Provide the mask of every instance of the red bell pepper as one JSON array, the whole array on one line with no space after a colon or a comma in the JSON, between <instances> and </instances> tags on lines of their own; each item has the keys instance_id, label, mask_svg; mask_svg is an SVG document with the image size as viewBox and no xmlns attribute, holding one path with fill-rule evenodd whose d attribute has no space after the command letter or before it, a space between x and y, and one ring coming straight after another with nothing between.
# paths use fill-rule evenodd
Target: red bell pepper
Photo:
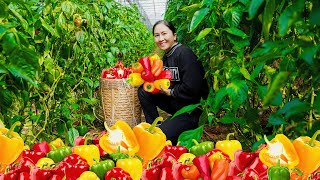
<instances>
[{"instance_id":1,"label":"red bell pepper","mask_svg":"<svg viewBox=\"0 0 320 180\"><path fill-rule=\"evenodd\" d=\"M18 180L30 180L31 179L30 174L29 172L21 172L20 174L19 172Z\"/></svg>"},{"instance_id":2,"label":"red bell pepper","mask_svg":"<svg viewBox=\"0 0 320 180\"><path fill-rule=\"evenodd\" d=\"M55 174L56 175L54 175L48 180L60 180L64 179L60 176Z\"/></svg>"},{"instance_id":3,"label":"red bell pepper","mask_svg":"<svg viewBox=\"0 0 320 180\"><path fill-rule=\"evenodd\" d=\"M115 66L115 68L122 69L125 67L122 61L118 60L118 61Z\"/></svg>"},{"instance_id":4,"label":"red bell pepper","mask_svg":"<svg viewBox=\"0 0 320 180\"><path fill-rule=\"evenodd\" d=\"M99 149L100 157L107 155L109 153L107 153L103 150L99 144L95 144Z\"/></svg>"},{"instance_id":5,"label":"red bell pepper","mask_svg":"<svg viewBox=\"0 0 320 180\"><path fill-rule=\"evenodd\" d=\"M107 69L103 69L101 74L101 78L106 78L106 77L108 73Z\"/></svg>"},{"instance_id":6,"label":"red bell pepper","mask_svg":"<svg viewBox=\"0 0 320 180\"><path fill-rule=\"evenodd\" d=\"M193 164L197 167L201 175L204 175L209 177L211 176L211 172L209 160L208 156L205 155L207 154L203 154L203 155L195 157L193 160Z\"/></svg>"},{"instance_id":7,"label":"red bell pepper","mask_svg":"<svg viewBox=\"0 0 320 180\"><path fill-rule=\"evenodd\" d=\"M231 161L229 164L229 167L228 176L236 176L243 171L239 170L235 163L235 161Z\"/></svg>"},{"instance_id":8,"label":"red bell pepper","mask_svg":"<svg viewBox=\"0 0 320 180\"><path fill-rule=\"evenodd\" d=\"M184 146L178 146L166 145L164 149L164 152L169 152L173 154L176 158L176 159L180 159L179 158L183 153L187 153L188 151L188 149Z\"/></svg>"},{"instance_id":9,"label":"red bell pepper","mask_svg":"<svg viewBox=\"0 0 320 180\"><path fill-rule=\"evenodd\" d=\"M245 168L244 174L242 178L242 180L259 180L261 179L258 174L254 169L248 168L246 170Z\"/></svg>"},{"instance_id":10,"label":"red bell pepper","mask_svg":"<svg viewBox=\"0 0 320 180\"><path fill-rule=\"evenodd\" d=\"M254 152L245 152L241 150L239 150L234 153L234 159L235 157L234 161L236 166L240 171L244 171L246 167L248 167L257 156L258 155Z\"/></svg>"},{"instance_id":11,"label":"red bell pepper","mask_svg":"<svg viewBox=\"0 0 320 180\"><path fill-rule=\"evenodd\" d=\"M132 178L131 178L129 173L123 170L122 168L115 167L106 172L105 176L105 180L132 180Z\"/></svg>"},{"instance_id":12,"label":"red bell pepper","mask_svg":"<svg viewBox=\"0 0 320 180\"><path fill-rule=\"evenodd\" d=\"M161 71L160 75L156 77L155 76L155 80L162 79L169 79L171 82L172 78L172 74L170 70L165 70Z\"/></svg>"},{"instance_id":13,"label":"red bell pepper","mask_svg":"<svg viewBox=\"0 0 320 180\"><path fill-rule=\"evenodd\" d=\"M168 167L172 168L173 167L173 163L176 163L177 161L176 157L171 153L167 152L163 154L160 158L153 160L152 165L153 166L157 166L161 168Z\"/></svg>"},{"instance_id":14,"label":"red bell pepper","mask_svg":"<svg viewBox=\"0 0 320 180\"><path fill-rule=\"evenodd\" d=\"M49 180L52 175L52 174L51 170L45 169L41 169L38 167L35 166L31 168L30 177L33 180L39 180L37 179L41 180L39 179L44 180Z\"/></svg>"},{"instance_id":15,"label":"red bell pepper","mask_svg":"<svg viewBox=\"0 0 320 180\"><path fill-rule=\"evenodd\" d=\"M77 146L84 145L85 139L83 136L77 136L74 140L74 146Z\"/></svg>"},{"instance_id":16,"label":"red bell pepper","mask_svg":"<svg viewBox=\"0 0 320 180\"><path fill-rule=\"evenodd\" d=\"M139 61L143 67L144 69L141 73L141 78L148 82L150 82L154 81L154 77L151 71L151 66L149 57L142 57L144 58L140 58Z\"/></svg>"},{"instance_id":17,"label":"red bell pepper","mask_svg":"<svg viewBox=\"0 0 320 180\"><path fill-rule=\"evenodd\" d=\"M18 180L18 176L17 172L11 172L4 174L0 174L0 180Z\"/></svg>"},{"instance_id":18,"label":"red bell pepper","mask_svg":"<svg viewBox=\"0 0 320 180\"><path fill-rule=\"evenodd\" d=\"M13 171L18 172L16 173L27 172L29 173L30 171L30 167L31 169L34 165L35 166L34 160L33 162L30 158L26 157L23 157L18 163L13 166Z\"/></svg>"},{"instance_id":19,"label":"red bell pepper","mask_svg":"<svg viewBox=\"0 0 320 180\"><path fill-rule=\"evenodd\" d=\"M268 169L268 168L269 167L262 163L262 161L258 158L260 157L256 157L252 162L247 168L248 169L252 169L256 171L260 179L268 179L267 173Z\"/></svg>"},{"instance_id":20,"label":"red bell pepper","mask_svg":"<svg viewBox=\"0 0 320 180\"><path fill-rule=\"evenodd\" d=\"M44 152L46 154L51 151L51 149L49 143L45 141L41 142L40 142L33 145L33 150L36 151Z\"/></svg>"},{"instance_id":21,"label":"red bell pepper","mask_svg":"<svg viewBox=\"0 0 320 180\"><path fill-rule=\"evenodd\" d=\"M143 170L143 174L142 175L141 180L159 180L160 176L161 168L157 166L154 166Z\"/></svg>"},{"instance_id":22,"label":"red bell pepper","mask_svg":"<svg viewBox=\"0 0 320 180\"><path fill-rule=\"evenodd\" d=\"M168 167L165 167L161 169L160 178L160 180L174 180L173 173L173 172L172 168Z\"/></svg>"},{"instance_id":23,"label":"red bell pepper","mask_svg":"<svg viewBox=\"0 0 320 180\"><path fill-rule=\"evenodd\" d=\"M27 157L31 159L32 161L36 163L36 161L37 163L39 159L44 157L47 155L43 152L39 151L23 150L22 155L22 157Z\"/></svg>"},{"instance_id":24,"label":"red bell pepper","mask_svg":"<svg viewBox=\"0 0 320 180\"><path fill-rule=\"evenodd\" d=\"M80 163L84 163L87 164L87 161L84 159L79 156L81 155L75 154L69 154L71 155L67 155L62 161L72 165Z\"/></svg>"},{"instance_id":25,"label":"red bell pepper","mask_svg":"<svg viewBox=\"0 0 320 180\"><path fill-rule=\"evenodd\" d=\"M175 180L184 180L184 177L182 175L182 169L188 165L183 164L179 162L174 162L176 163L173 163L172 173Z\"/></svg>"}]
</instances>

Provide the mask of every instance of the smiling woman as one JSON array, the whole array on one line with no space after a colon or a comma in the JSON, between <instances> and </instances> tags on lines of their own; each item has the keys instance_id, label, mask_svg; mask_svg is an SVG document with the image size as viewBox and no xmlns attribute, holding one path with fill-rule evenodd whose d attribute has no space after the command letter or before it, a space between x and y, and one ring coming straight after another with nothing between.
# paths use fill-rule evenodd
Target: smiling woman
<instances>
[{"instance_id":1,"label":"smiling woman","mask_svg":"<svg viewBox=\"0 0 320 180\"><path fill-rule=\"evenodd\" d=\"M169 88L160 87L160 92L156 94L148 93L141 87L139 88L138 93L139 99L147 122L151 124L159 115L158 108L172 115L185 106L198 103L201 98L206 98L208 94L208 85L206 80L204 77L204 70L200 61L198 61L196 56L191 49L183 45L177 41L177 36L175 28L169 21L161 20L155 23L153 30L154 40L159 49L164 51L165 53L163 57L163 70L171 70L172 77ZM169 140L175 145L180 134L184 131L196 128L198 125L199 118L202 112L199 108L190 113L191 114L186 113L179 115L172 119L170 118L166 120L159 126Z\"/></svg>"}]
</instances>

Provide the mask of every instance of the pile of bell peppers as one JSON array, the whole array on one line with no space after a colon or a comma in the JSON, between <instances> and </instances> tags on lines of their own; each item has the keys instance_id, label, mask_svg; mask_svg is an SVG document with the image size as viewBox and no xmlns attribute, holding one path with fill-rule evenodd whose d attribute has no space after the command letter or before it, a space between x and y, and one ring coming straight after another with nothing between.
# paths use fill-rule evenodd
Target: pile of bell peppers
<instances>
[{"instance_id":1,"label":"pile of bell peppers","mask_svg":"<svg viewBox=\"0 0 320 180\"><path fill-rule=\"evenodd\" d=\"M154 180L160 179L173 180L196 180L200 179L205 180L231 179L236 180L255 180L302 179L316 180L320 178L320 143L316 139L320 131L319 129L311 138L306 136L299 137L292 141L282 134L278 134L270 141L265 137L266 144L262 145L259 149L253 152L244 152L238 140L230 140L228 134L227 139L215 142L207 141L199 142L193 139L194 146L188 148L184 146L170 144L161 130L156 127L157 122L164 120L160 117L152 124L142 123L132 128L125 122L120 120L113 126L91 137L78 136L75 140L74 147L67 146L60 138L50 142L43 141L35 144L29 149L11 149L7 151L20 150L14 156L2 156L8 152L0 155L1 164L6 166L0 176L0 180L5 179L13 180L24 179L56 180L63 179L73 180L92 179L103 179ZM1 128L0 141L1 146L6 143L13 144L14 140L21 145L21 140L18 135L12 132L13 126L10 130Z\"/></svg>"},{"instance_id":2,"label":"pile of bell peppers","mask_svg":"<svg viewBox=\"0 0 320 180\"><path fill-rule=\"evenodd\" d=\"M128 75L133 72L132 71L131 67L125 67L125 66L122 61L119 60L114 67L106 68L108 69L103 69L101 73L101 78L112 79L119 79L128 78Z\"/></svg>"},{"instance_id":3,"label":"pile of bell peppers","mask_svg":"<svg viewBox=\"0 0 320 180\"><path fill-rule=\"evenodd\" d=\"M144 90L150 93L154 94L158 93L161 89L169 89L172 76L171 71L167 70L163 70L163 62L157 54L154 55L150 57L146 56L139 59L139 62L135 62L131 67L132 71L128 78L128 82L131 86L136 87L143 85Z\"/></svg>"}]
</instances>

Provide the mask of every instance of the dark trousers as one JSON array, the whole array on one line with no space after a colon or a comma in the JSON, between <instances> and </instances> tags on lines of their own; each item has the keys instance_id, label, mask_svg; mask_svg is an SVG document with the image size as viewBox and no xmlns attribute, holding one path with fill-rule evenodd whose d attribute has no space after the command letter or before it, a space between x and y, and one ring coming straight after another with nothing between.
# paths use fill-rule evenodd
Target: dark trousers
<instances>
[{"instance_id":1,"label":"dark trousers","mask_svg":"<svg viewBox=\"0 0 320 180\"><path fill-rule=\"evenodd\" d=\"M138 89L138 95L142 108L146 121L146 122L151 124L159 115L157 108L158 106L162 110L172 115L173 115L179 110L183 107L189 104L176 98L159 93L157 94L152 94L147 92L143 90L143 86ZM198 123L201 113L198 109L189 114L190 113L185 113L175 117L174 119L170 119L170 117L163 122L159 127L163 131L167 138L167 140L171 140L172 144L176 146L179 135L184 131L194 129L198 127Z\"/></svg>"}]
</instances>

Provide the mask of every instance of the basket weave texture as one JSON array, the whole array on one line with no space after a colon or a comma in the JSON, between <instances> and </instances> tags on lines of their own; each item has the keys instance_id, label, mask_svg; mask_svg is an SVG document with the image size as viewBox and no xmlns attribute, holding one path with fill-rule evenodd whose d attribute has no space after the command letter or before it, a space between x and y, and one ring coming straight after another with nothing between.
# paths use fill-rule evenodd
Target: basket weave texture
<instances>
[{"instance_id":1,"label":"basket weave texture","mask_svg":"<svg viewBox=\"0 0 320 180\"><path fill-rule=\"evenodd\" d=\"M133 127L141 122L141 107L140 102L138 98L137 92L138 88L135 88L129 85L126 81L126 79L112 79L100 78L100 87L103 110L105 120L109 126L114 125L117 121L121 119L129 124L129 126Z\"/></svg>"}]
</instances>

